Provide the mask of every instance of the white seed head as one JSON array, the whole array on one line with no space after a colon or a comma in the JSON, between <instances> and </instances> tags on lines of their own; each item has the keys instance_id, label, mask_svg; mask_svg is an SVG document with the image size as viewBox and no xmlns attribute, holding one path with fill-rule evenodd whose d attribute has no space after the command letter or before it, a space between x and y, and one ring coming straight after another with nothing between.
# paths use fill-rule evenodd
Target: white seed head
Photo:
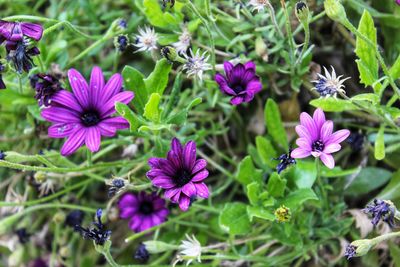
<instances>
[{"instance_id":1,"label":"white seed head","mask_svg":"<svg viewBox=\"0 0 400 267\"><path fill-rule=\"evenodd\" d=\"M248 4L248 5L252 6L252 11L253 11L257 10L255 11L259 12L264 10L266 6L269 2L268 0L250 0Z\"/></svg>"},{"instance_id":2,"label":"white seed head","mask_svg":"<svg viewBox=\"0 0 400 267\"><path fill-rule=\"evenodd\" d=\"M191 39L192 37L189 31L188 30L186 25L183 25L182 30L179 37L179 41L172 44L178 53L179 54L184 54L190 46Z\"/></svg>"},{"instance_id":3,"label":"white seed head","mask_svg":"<svg viewBox=\"0 0 400 267\"><path fill-rule=\"evenodd\" d=\"M144 29L140 28L139 29L139 34L135 36L136 40L137 41L133 44L138 48L140 48L135 52L146 51L150 51L155 50L157 49L157 45L158 37L153 28L147 26L146 25Z\"/></svg>"},{"instance_id":4,"label":"white seed head","mask_svg":"<svg viewBox=\"0 0 400 267\"><path fill-rule=\"evenodd\" d=\"M184 257L191 257L191 259L187 260L186 266L187 264L187 266L195 259L199 262L201 262L201 254L202 248L200 243L193 234L191 237L187 234L186 235L187 240L182 240L182 242L180 246L179 247L179 252L176 260L173 265L174 266L179 262L184 260L183 256Z\"/></svg>"},{"instance_id":5,"label":"white seed head","mask_svg":"<svg viewBox=\"0 0 400 267\"><path fill-rule=\"evenodd\" d=\"M203 77L203 72L212 69L211 65L207 63L209 56L206 51L201 54L199 50L197 50L195 54L194 54L192 50L190 48L190 55L186 54L183 55L186 60L186 61L183 66L183 69L186 70L188 77L195 76L197 76L201 81Z\"/></svg>"},{"instance_id":6,"label":"white seed head","mask_svg":"<svg viewBox=\"0 0 400 267\"><path fill-rule=\"evenodd\" d=\"M336 97L337 93L344 94L345 94L345 90L344 89L345 87L343 83L348 79L350 79L350 77L349 77L342 79L343 75L337 76L335 70L332 65L331 67L332 71L331 73L324 67L325 76L321 74L318 73L318 79L311 82L315 83L315 87L312 89L315 90L319 93L321 97L332 97L330 96Z\"/></svg>"}]
</instances>

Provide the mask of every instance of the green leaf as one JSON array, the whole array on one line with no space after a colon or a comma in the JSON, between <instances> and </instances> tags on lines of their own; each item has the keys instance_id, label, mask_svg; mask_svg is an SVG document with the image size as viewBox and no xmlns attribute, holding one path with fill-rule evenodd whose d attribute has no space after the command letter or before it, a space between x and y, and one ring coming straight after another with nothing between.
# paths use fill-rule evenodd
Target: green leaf
<instances>
[{"instance_id":1,"label":"green leaf","mask_svg":"<svg viewBox=\"0 0 400 267\"><path fill-rule=\"evenodd\" d=\"M384 169L375 167L365 167L361 171L344 193L347 195L351 195L352 196L357 195L361 195L366 194L378 188L387 183L392 175L392 173Z\"/></svg>"},{"instance_id":2,"label":"green leaf","mask_svg":"<svg viewBox=\"0 0 400 267\"><path fill-rule=\"evenodd\" d=\"M365 86L372 85L379 78L378 73L379 67L376 55L377 37L376 30L373 19L369 12L365 9L359 24L358 31L369 39L374 44L375 48L374 48L369 45L363 40L357 36L356 43L356 47L355 52L359 59L356 60L357 64L360 74L360 80Z\"/></svg>"},{"instance_id":3,"label":"green leaf","mask_svg":"<svg viewBox=\"0 0 400 267\"><path fill-rule=\"evenodd\" d=\"M151 121L155 122L159 122L160 116L160 112L159 105L161 98L161 96L157 93L153 93L152 95L151 93L149 100L146 105L144 109L144 117Z\"/></svg>"},{"instance_id":4,"label":"green leaf","mask_svg":"<svg viewBox=\"0 0 400 267\"><path fill-rule=\"evenodd\" d=\"M294 210L300 207L305 201L312 200L318 200L318 198L312 189L308 188L303 188L289 194L282 203L293 211Z\"/></svg>"},{"instance_id":5,"label":"green leaf","mask_svg":"<svg viewBox=\"0 0 400 267\"><path fill-rule=\"evenodd\" d=\"M378 95L373 93L363 93L365 94L360 94L356 95L351 98L354 101L368 101L375 104L379 103L380 99Z\"/></svg>"},{"instance_id":6,"label":"green leaf","mask_svg":"<svg viewBox=\"0 0 400 267\"><path fill-rule=\"evenodd\" d=\"M257 150L264 164L271 168L274 168L276 164L274 163L272 159L277 157L277 153L269 140L261 136L257 136L256 139L256 144Z\"/></svg>"},{"instance_id":7,"label":"green leaf","mask_svg":"<svg viewBox=\"0 0 400 267\"><path fill-rule=\"evenodd\" d=\"M396 244L391 241L389 243L389 247L390 255L393 260L394 264L393 266L400 266L400 249L397 244Z\"/></svg>"},{"instance_id":8,"label":"green leaf","mask_svg":"<svg viewBox=\"0 0 400 267\"><path fill-rule=\"evenodd\" d=\"M381 160L385 158L385 151L384 134L385 126L383 125L381 125L376 138L375 145L374 155L377 160Z\"/></svg>"},{"instance_id":9,"label":"green leaf","mask_svg":"<svg viewBox=\"0 0 400 267\"><path fill-rule=\"evenodd\" d=\"M41 117L40 113L40 109L38 105L36 104L32 105L29 105L27 108L29 113L37 120L42 121L46 121Z\"/></svg>"},{"instance_id":10,"label":"green leaf","mask_svg":"<svg viewBox=\"0 0 400 267\"><path fill-rule=\"evenodd\" d=\"M284 195L284 191L286 186L286 179L282 179L278 173L274 172L273 172L269 178L268 182L267 187L268 192L274 197L281 197Z\"/></svg>"},{"instance_id":11,"label":"green leaf","mask_svg":"<svg viewBox=\"0 0 400 267\"><path fill-rule=\"evenodd\" d=\"M396 60L392 67L390 68L389 73L391 77L395 80L400 78L400 55L399 55Z\"/></svg>"},{"instance_id":12,"label":"green leaf","mask_svg":"<svg viewBox=\"0 0 400 267\"><path fill-rule=\"evenodd\" d=\"M310 102L311 105L318 108L318 107L322 109L327 112L340 112L348 110L358 110L357 106L356 106L349 101L348 100L338 99L332 97L330 98L323 98L315 99Z\"/></svg>"},{"instance_id":13,"label":"green leaf","mask_svg":"<svg viewBox=\"0 0 400 267\"><path fill-rule=\"evenodd\" d=\"M158 0L143 0L144 12L146 16L150 23L154 26L163 28L172 29L176 28L181 23L182 19L179 17L175 16L168 12L164 12L162 11L161 6Z\"/></svg>"},{"instance_id":14,"label":"green leaf","mask_svg":"<svg viewBox=\"0 0 400 267\"><path fill-rule=\"evenodd\" d=\"M275 101L271 98L269 98L265 106L264 112L265 120L269 135L272 137L276 144L280 146L286 151L288 151L288 144L287 139L286 132L282 123L280 112L278 106Z\"/></svg>"},{"instance_id":15,"label":"green leaf","mask_svg":"<svg viewBox=\"0 0 400 267\"><path fill-rule=\"evenodd\" d=\"M251 226L249 218L247 214L247 205L239 202L233 203L227 203L221 213L219 217L219 223L221 228L230 234L233 235L247 234L251 230Z\"/></svg>"},{"instance_id":16,"label":"green leaf","mask_svg":"<svg viewBox=\"0 0 400 267\"><path fill-rule=\"evenodd\" d=\"M130 131L133 132L137 130L139 126L139 121L136 114L126 105L122 103L118 102L115 103L115 108L117 112L129 122L130 126Z\"/></svg>"},{"instance_id":17,"label":"green leaf","mask_svg":"<svg viewBox=\"0 0 400 267\"><path fill-rule=\"evenodd\" d=\"M171 70L171 66L173 66L164 58L158 61L157 61L156 65L152 73L144 81L148 94L157 93L161 96L162 96L165 89L168 83L168 77Z\"/></svg>"},{"instance_id":18,"label":"green leaf","mask_svg":"<svg viewBox=\"0 0 400 267\"><path fill-rule=\"evenodd\" d=\"M246 185L250 184L254 181L260 182L262 177L262 175L261 171L256 169L254 165L250 156L246 156L239 164L238 169L238 173L236 176L236 180L238 180L241 184Z\"/></svg>"},{"instance_id":19,"label":"green leaf","mask_svg":"<svg viewBox=\"0 0 400 267\"><path fill-rule=\"evenodd\" d=\"M392 176L389 183L386 186L379 194L377 197L378 198L388 200L393 200L400 197L400 170L396 172L392 174Z\"/></svg>"},{"instance_id":20,"label":"green leaf","mask_svg":"<svg viewBox=\"0 0 400 267\"><path fill-rule=\"evenodd\" d=\"M274 221L275 219L275 217L273 213L261 207L247 206L247 213L250 220L251 221L253 221L253 217L257 217L262 219L270 221Z\"/></svg>"},{"instance_id":21,"label":"green leaf","mask_svg":"<svg viewBox=\"0 0 400 267\"><path fill-rule=\"evenodd\" d=\"M294 169L292 173L289 173L293 175L292 178L298 188L311 188L313 185L317 177L317 172L315 162L311 161L305 161L299 160L301 161L297 161L296 166L292 169Z\"/></svg>"},{"instance_id":22,"label":"green leaf","mask_svg":"<svg viewBox=\"0 0 400 267\"><path fill-rule=\"evenodd\" d=\"M144 77L139 71L134 68L130 66L125 66L122 72L122 74L124 81L124 88L127 90L132 91L136 94L132 102L135 108L138 110L139 114L143 114L144 107L148 100L148 94L144 81Z\"/></svg>"},{"instance_id":23,"label":"green leaf","mask_svg":"<svg viewBox=\"0 0 400 267\"><path fill-rule=\"evenodd\" d=\"M253 182L247 185L247 196L251 205L257 206L260 198L261 190L261 186L259 182Z\"/></svg>"}]
</instances>

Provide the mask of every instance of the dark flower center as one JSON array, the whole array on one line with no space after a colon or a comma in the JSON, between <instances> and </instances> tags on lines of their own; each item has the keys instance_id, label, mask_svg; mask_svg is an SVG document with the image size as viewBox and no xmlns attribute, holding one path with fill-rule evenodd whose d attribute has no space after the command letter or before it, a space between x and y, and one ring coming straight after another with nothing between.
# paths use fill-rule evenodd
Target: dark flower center
<instances>
[{"instance_id":1,"label":"dark flower center","mask_svg":"<svg viewBox=\"0 0 400 267\"><path fill-rule=\"evenodd\" d=\"M92 126L97 124L100 120L98 113L95 111L89 111L87 112L86 112L81 115L81 119L82 123L86 126Z\"/></svg>"},{"instance_id":2,"label":"dark flower center","mask_svg":"<svg viewBox=\"0 0 400 267\"><path fill-rule=\"evenodd\" d=\"M174 178L175 185L178 187L182 187L183 186L191 181L192 177L191 173L184 169L180 169L182 170L179 170Z\"/></svg>"},{"instance_id":3,"label":"dark flower center","mask_svg":"<svg viewBox=\"0 0 400 267\"><path fill-rule=\"evenodd\" d=\"M147 201L143 201L140 206L139 209L140 213L147 215L152 214L154 210L154 208L152 202Z\"/></svg>"},{"instance_id":4,"label":"dark flower center","mask_svg":"<svg viewBox=\"0 0 400 267\"><path fill-rule=\"evenodd\" d=\"M324 148L324 143L322 141L318 140L319 141L315 141L312 145L312 150L315 151L322 152Z\"/></svg>"}]
</instances>

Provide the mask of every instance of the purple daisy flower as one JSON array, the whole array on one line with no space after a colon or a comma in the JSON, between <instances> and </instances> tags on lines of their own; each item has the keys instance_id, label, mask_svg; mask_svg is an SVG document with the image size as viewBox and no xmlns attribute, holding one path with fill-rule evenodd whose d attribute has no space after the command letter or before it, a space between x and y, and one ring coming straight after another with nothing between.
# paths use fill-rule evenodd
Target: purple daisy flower
<instances>
[{"instance_id":1,"label":"purple daisy flower","mask_svg":"<svg viewBox=\"0 0 400 267\"><path fill-rule=\"evenodd\" d=\"M24 22L11 22L0 20L0 44L5 40L15 42L22 41L25 35L26 36L35 40L38 41L42 38L43 32L43 27L39 24Z\"/></svg>"},{"instance_id":2,"label":"purple daisy flower","mask_svg":"<svg viewBox=\"0 0 400 267\"><path fill-rule=\"evenodd\" d=\"M395 1L397 5L400 5L400 0L397 0Z\"/></svg>"},{"instance_id":3,"label":"purple daisy flower","mask_svg":"<svg viewBox=\"0 0 400 267\"><path fill-rule=\"evenodd\" d=\"M232 97L230 102L234 105L238 105L244 102L250 102L254 98L255 94L262 90L262 85L259 77L255 74L256 67L254 63L250 61L245 64L238 63L237 65L233 66L233 64L228 61L224 62L225 77L218 72L215 77L215 81L219 84L220 89L223 93Z\"/></svg>"},{"instance_id":4,"label":"purple daisy flower","mask_svg":"<svg viewBox=\"0 0 400 267\"><path fill-rule=\"evenodd\" d=\"M165 189L165 198L170 199L174 203L178 203L181 210L185 211L188 209L192 199L198 196L202 198L208 198L209 194L209 190L203 180L207 178L209 174L206 168L207 162L203 159L196 160L196 145L194 141L190 141L183 147L177 138L174 138L171 143L171 149L168 153L166 159L162 158L150 158L148 163L152 169L147 173L147 176L155 186Z\"/></svg>"},{"instance_id":5,"label":"purple daisy flower","mask_svg":"<svg viewBox=\"0 0 400 267\"><path fill-rule=\"evenodd\" d=\"M156 193L148 194L141 192L137 195L130 193L125 193L120 199L118 204L120 211L120 217L124 219L130 219L129 225L130 229L136 232L140 232L162 223L165 221L169 211L166 207L166 203L164 199L160 198Z\"/></svg>"},{"instance_id":6,"label":"purple daisy flower","mask_svg":"<svg viewBox=\"0 0 400 267\"><path fill-rule=\"evenodd\" d=\"M99 67L94 67L92 71L89 85L78 71L74 69L68 70L68 77L73 92L61 90L54 94L51 99L51 106L42 110L41 116L54 124L47 130L50 138L63 138L68 137L60 151L63 156L69 156L85 143L90 151L95 152L100 149L101 136L105 136L110 137L116 134L117 129L124 129L129 127L129 123L123 117L111 117L116 112L114 106L116 102L121 102L127 105L133 98L135 93L128 91L121 92L123 78L118 72L112 76L107 83L105 83L102 71Z\"/></svg>"},{"instance_id":7,"label":"purple daisy flower","mask_svg":"<svg viewBox=\"0 0 400 267\"><path fill-rule=\"evenodd\" d=\"M299 136L295 143L299 146L291 152L291 158L304 158L312 155L315 157L319 157L326 166L331 169L335 166L334 157L330 154L340 150L341 146L340 143L344 141L349 135L350 131L346 129L340 130L333 133L333 122L330 120L326 120L324 112L319 108L314 111L313 117L304 112L301 113L300 118L300 125L297 125L295 129Z\"/></svg>"}]
</instances>

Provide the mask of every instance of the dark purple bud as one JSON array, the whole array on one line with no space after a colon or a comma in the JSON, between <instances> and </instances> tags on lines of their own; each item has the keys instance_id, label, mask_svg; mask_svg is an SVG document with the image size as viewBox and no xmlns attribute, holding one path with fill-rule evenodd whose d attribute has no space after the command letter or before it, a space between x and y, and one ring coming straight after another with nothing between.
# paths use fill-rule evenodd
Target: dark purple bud
<instances>
[{"instance_id":1,"label":"dark purple bud","mask_svg":"<svg viewBox=\"0 0 400 267\"><path fill-rule=\"evenodd\" d=\"M142 263L146 263L148 260L150 256L149 252L147 251L146 246L142 243L141 243L135 252L134 257L134 258L138 260Z\"/></svg>"}]
</instances>

